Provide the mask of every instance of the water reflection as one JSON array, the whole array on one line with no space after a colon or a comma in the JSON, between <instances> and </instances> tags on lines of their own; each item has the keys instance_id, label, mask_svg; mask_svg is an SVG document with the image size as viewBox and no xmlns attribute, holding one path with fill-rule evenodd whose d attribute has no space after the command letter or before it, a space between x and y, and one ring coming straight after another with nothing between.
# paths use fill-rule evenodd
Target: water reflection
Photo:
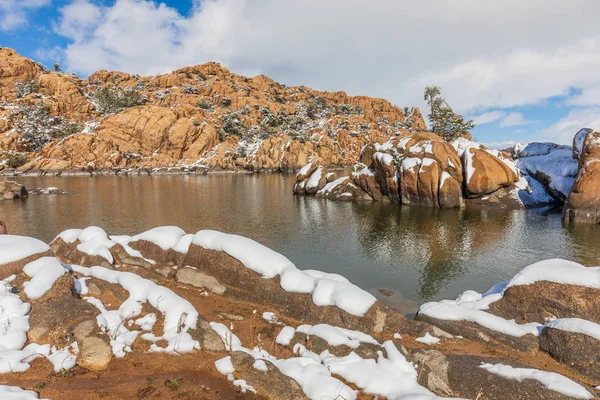
<instances>
[{"instance_id":1,"label":"water reflection","mask_svg":"<svg viewBox=\"0 0 600 400\"><path fill-rule=\"evenodd\" d=\"M509 278L526 265L550 257L571 259L587 265L600 265L600 228L594 227L563 228L560 215L529 211L492 212L486 211L443 210L365 202L345 203L291 195L294 175L266 174L262 175L224 174L210 176L104 177L30 177L17 179L29 187L58 186L72 193L68 196L33 196L23 201L0 201L0 219L6 222L11 233L31 235L50 242L58 232L68 228L98 225L113 233L132 234L160 225L178 225L188 232L204 229L216 229L248 236L283 253L302 269L314 268L342 274L366 289L389 288L396 292L385 301L407 310L413 310L420 301L443 298L452 298L469 287L482 292L495 283Z\"/></svg>"}]
</instances>

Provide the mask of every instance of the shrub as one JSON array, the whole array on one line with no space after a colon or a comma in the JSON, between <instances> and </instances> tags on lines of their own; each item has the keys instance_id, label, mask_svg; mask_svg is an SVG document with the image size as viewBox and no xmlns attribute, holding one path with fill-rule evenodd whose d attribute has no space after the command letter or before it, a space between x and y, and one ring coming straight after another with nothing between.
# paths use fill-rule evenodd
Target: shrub
<instances>
[{"instance_id":1,"label":"shrub","mask_svg":"<svg viewBox=\"0 0 600 400\"><path fill-rule=\"evenodd\" d=\"M243 137L246 133L248 129L242 121L237 117L239 116L237 112L231 112L233 113L223 114L223 125L222 129L220 133L220 138L223 142L227 136L236 136Z\"/></svg>"},{"instance_id":2,"label":"shrub","mask_svg":"<svg viewBox=\"0 0 600 400\"><path fill-rule=\"evenodd\" d=\"M6 151L2 153L2 157L5 161L5 167L15 169L20 167L28 162L28 158L25 153L10 152Z\"/></svg>"},{"instance_id":3,"label":"shrub","mask_svg":"<svg viewBox=\"0 0 600 400\"><path fill-rule=\"evenodd\" d=\"M110 114L117 113L125 109L136 106L142 105L148 100L135 88L116 89L105 87L97 90L93 95L93 101L98 111L105 115Z\"/></svg>"},{"instance_id":4,"label":"shrub","mask_svg":"<svg viewBox=\"0 0 600 400\"><path fill-rule=\"evenodd\" d=\"M364 112L361 106L354 106L350 104L340 104L335 107L335 114L340 115L348 116L353 115L360 115Z\"/></svg>"},{"instance_id":5,"label":"shrub","mask_svg":"<svg viewBox=\"0 0 600 400\"><path fill-rule=\"evenodd\" d=\"M212 110L214 109L214 105L211 101L207 100L199 100L196 104L197 107L201 109L208 110Z\"/></svg>"},{"instance_id":6,"label":"shrub","mask_svg":"<svg viewBox=\"0 0 600 400\"><path fill-rule=\"evenodd\" d=\"M21 98L33 93L37 92L38 89L36 84L34 80L29 80L31 81L21 82L16 82L15 85L16 94L17 98Z\"/></svg>"},{"instance_id":7,"label":"shrub","mask_svg":"<svg viewBox=\"0 0 600 400\"><path fill-rule=\"evenodd\" d=\"M182 87L182 92L185 94L198 94L198 89L196 86L189 84L183 84Z\"/></svg>"},{"instance_id":8,"label":"shrub","mask_svg":"<svg viewBox=\"0 0 600 400\"><path fill-rule=\"evenodd\" d=\"M428 117L432 131L438 134L448 141L462 136L475 126L472 120L465 122L463 116L455 113L442 96L440 88L436 86L426 86L424 94L424 99L427 103L430 109Z\"/></svg>"},{"instance_id":9,"label":"shrub","mask_svg":"<svg viewBox=\"0 0 600 400\"><path fill-rule=\"evenodd\" d=\"M15 125L15 129L19 136L19 141L27 145L32 152L40 149L48 143L51 139L69 136L80 132L82 128L80 124L68 121L60 117L50 115L48 107L41 102L35 107L25 106L20 108L15 112L20 116Z\"/></svg>"},{"instance_id":10,"label":"shrub","mask_svg":"<svg viewBox=\"0 0 600 400\"><path fill-rule=\"evenodd\" d=\"M232 101L229 97L224 97L221 101L222 105L225 107L229 107L231 105Z\"/></svg>"}]
</instances>

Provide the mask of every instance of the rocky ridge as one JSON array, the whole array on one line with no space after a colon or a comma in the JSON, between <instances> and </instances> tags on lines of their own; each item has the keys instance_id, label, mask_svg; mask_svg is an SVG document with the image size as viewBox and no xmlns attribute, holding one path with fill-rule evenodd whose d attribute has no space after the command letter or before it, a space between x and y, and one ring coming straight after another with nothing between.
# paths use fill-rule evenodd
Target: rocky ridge
<instances>
[{"instance_id":1,"label":"rocky ridge","mask_svg":"<svg viewBox=\"0 0 600 400\"><path fill-rule=\"evenodd\" d=\"M163 172L180 173L200 173L214 169L262 171L276 171L300 168L311 159L318 158L328 165L350 165L355 163L362 147L378 138L396 136L427 128L418 109L401 109L382 99L347 95L343 92L320 92L304 87L288 87L263 76L249 78L232 73L217 63L186 67L164 75L143 77L116 71L99 71L84 79L66 73L46 70L42 65L20 56L13 49L1 48L0 54L0 166L6 174L33 173L114 173L118 174Z\"/></svg>"},{"instance_id":2,"label":"rocky ridge","mask_svg":"<svg viewBox=\"0 0 600 400\"><path fill-rule=\"evenodd\" d=\"M208 230L189 235L175 227L161 227L133 236L108 236L101 228L91 227L64 231L49 245L32 238L0 235L1 319L12 318L0 349L0 372L9 378L10 387L0 385L0 393L19 393L21 399L48 398L138 398L153 397L203 398L320 399L324 398L367 399L435 398L456 397L475 399L547 399L594 398L600 378L594 351L600 339L596 305L597 269L554 259L527 267L510 281L496 286L483 295L468 290L456 301L422 304L416 319L411 321L338 275L297 269L287 258L247 238Z\"/></svg>"}]
</instances>

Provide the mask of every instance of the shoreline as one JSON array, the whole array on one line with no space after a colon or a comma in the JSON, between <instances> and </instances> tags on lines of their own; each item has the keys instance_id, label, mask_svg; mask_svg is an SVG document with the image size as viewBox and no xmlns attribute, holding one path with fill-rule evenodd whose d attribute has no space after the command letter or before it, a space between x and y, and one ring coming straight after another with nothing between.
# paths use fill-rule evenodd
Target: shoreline
<instances>
[{"instance_id":1,"label":"shoreline","mask_svg":"<svg viewBox=\"0 0 600 400\"><path fill-rule=\"evenodd\" d=\"M43 177L47 176L54 177L83 177L106 176L151 176L174 175L187 175L191 176L206 175L252 174L277 174L294 173L298 172L301 168L287 168L283 170L279 168L255 170L239 169L213 169L204 167L192 170L179 167L139 167L141 168L121 169L106 169L90 171L76 170L32 170L28 171L10 170L0 170L0 177L6 178L27 177ZM342 171L351 169L352 166L343 166L339 167L330 167L330 171Z\"/></svg>"}]
</instances>

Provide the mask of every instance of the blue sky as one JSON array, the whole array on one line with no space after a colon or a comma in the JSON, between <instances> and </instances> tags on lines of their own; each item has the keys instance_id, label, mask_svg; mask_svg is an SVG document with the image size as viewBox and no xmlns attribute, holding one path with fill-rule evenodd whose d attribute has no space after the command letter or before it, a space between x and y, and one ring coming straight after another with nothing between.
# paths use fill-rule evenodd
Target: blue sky
<instances>
[{"instance_id":1,"label":"blue sky","mask_svg":"<svg viewBox=\"0 0 600 400\"><path fill-rule=\"evenodd\" d=\"M262 73L282 83L307 86L323 90L343 90L350 94L383 97L400 106L419 106L426 113L421 94L425 85L438 85L454 109L478 122L472 133L478 141L504 143L541 140L569 143L575 132L583 126L600 129L600 34L595 27L600 10L600 1L578 0L578 8L561 0L514 0L482 2L478 0L435 1L339 0L117 0L1 0L0 5L0 45L14 48L17 52L50 66L57 60L65 70L85 76L99 69L115 69L144 75L162 73L187 65L216 61L241 74L252 76Z\"/></svg>"}]
</instances>

